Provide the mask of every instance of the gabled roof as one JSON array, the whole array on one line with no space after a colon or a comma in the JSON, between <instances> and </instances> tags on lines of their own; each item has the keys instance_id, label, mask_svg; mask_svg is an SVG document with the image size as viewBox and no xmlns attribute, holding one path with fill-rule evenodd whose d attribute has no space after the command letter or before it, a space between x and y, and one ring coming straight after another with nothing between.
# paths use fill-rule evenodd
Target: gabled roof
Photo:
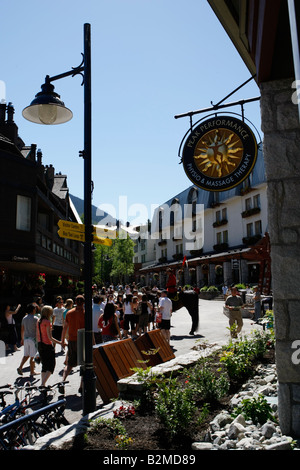
<instances>
[{"instance_id":1,"label":"gabled roof","mask_svg":"<svg viewBox=\"0 0 300 470\"><path fill-rule=\"evenodd\" d=\"M0 151L3 151L11 153L15 155L22 156L22 154L20 151L10 139L1 134L0 135Z\"/></svg>"}]
</instances>

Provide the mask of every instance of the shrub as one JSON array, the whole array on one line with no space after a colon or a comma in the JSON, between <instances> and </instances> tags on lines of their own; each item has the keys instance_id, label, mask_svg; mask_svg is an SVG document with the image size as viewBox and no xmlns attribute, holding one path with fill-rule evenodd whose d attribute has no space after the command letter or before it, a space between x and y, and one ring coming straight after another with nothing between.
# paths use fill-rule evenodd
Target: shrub
<instances>
[{"instance_id":1,"label":"shrub","mask_svg":"<svg viewBox=\"0 0 300 470\"><path fill-rule=\"evenodd\" d=\"M257 396L259 397L249 398L242 400L240 405L239 405L233 410L232 415L234 418L240 414L244 414L245 419L251 419L254 424L263 424L269 420L276 421L274 417L272 409L270 405L265 398L261 395Z\"/></svg>"},{"instance_id":2,"label":"shrub","mask_svg":"<svg viewBox=\"0 0 300 470\"><path fill-rule=\"evenodd\" d=\"M190 424L196 411L196 406L194 402L191 398L191 391L187 388L182 389L182 387L178 384L177 379L170 379L158 386L158 390L155 402L155 410L159 419L165 428L170 439L185 431Z\"/></svg>"},{"instance_id":3,"label":"shrub","mask_svg":"<svg viewBox=\"0 0 300 470\"><path fill-rule=\"evenodd\" d=\"M191 370L186 371L186 383L189 387L195 399L200 398L204 400L213 401L218 400L227 394L230 386L228 379L225 373L221 373L217 378L216 376L208 363L204 359L199 361Z\"/></svg>"},{"instance_id":4,"label":"shrub","mask_svg":"<svg viewBox=\"0 0 300 470\"><path fill-rule=\"evenodd\" d=\"M261 332L261 333L256 330L252 334L252 339L246 337L234 343L230 342L228 346L223 349L224 351L220 359L225 365L230 378L244 379L251 375L252 371L253 361L262 357L272 341L272 335L269 333Z\"/></svg>"}]
</instances>

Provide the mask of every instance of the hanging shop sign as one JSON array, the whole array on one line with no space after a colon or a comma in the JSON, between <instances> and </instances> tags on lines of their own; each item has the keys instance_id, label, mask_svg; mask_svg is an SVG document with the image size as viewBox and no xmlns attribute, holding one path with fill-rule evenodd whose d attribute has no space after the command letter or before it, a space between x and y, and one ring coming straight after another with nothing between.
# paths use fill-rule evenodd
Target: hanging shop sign
<instances>
[{"instance_id":1,"label":"hanging shop sign","mask_svg":"<svg viewBox=\"0 0 300 470\"><path fill-rule=\"evenodd\" d=\"M182 153L182 162L187 176L195 185L205 190L212 191L225 191L239 185L242 181L246 179L251 172L255 164L257 156L257 143L254 134L248 125L243 121L231 116L214 116L202 122L192 130L186 139Z\"/></svg>"}]
</instances>

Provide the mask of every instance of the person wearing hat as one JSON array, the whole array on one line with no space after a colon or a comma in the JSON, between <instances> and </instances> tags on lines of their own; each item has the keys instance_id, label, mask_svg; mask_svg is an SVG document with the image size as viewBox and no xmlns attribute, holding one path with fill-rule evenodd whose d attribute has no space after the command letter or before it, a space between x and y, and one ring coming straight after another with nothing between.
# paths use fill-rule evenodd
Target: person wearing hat
<instances>
[{"instance_id":1,"label":"person wearing hat","mask_svg":"<svg viewBox=\"0 0 300 470\"><path fill-rule=\"evenodd\" d=\"M230 331L231 337L236 338L242 329L243 323L241 309L243 306L243 302L242 298L238 294L237 287L231 287L231 295L228 296L225 302L225 306L226 306L229 312L229 321Z\"/></svg>"},{"instance_id":2,"label":"person wearing hat","mask_svg":"<svg viewBox=\"0 0 300 470\"><path fill-rule=\"evenodd\" d=\"M168 267L167 273L168 277L166 285L167 292L170 298L174 297L177 291L177 283L176 276L170 267L169 269Z\"/></svg>"}]
</instances>

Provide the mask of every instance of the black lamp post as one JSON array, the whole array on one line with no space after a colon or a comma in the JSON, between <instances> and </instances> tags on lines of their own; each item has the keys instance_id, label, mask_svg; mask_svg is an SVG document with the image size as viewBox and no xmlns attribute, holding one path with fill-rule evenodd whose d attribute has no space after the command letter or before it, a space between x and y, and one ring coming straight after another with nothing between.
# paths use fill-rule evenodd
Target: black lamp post
<instances>
[{"instance_id":1,"label":"black lamp post","mask_svg":"<svg viewBox=\"0 0 300 470\"><path fill-rule=\"evenodd\" d=\"M92 243L93 239L92 230L92 209L91 148L91 43L90 24L84 24L84 49L83 60L80 66L62 74L52 77L46 76L45 82L42 86L42 91L37 94L31 104L23 110L23 117L30 121L41 124L52 125L63 123L69 121L73 115L71 111L65 107L58 94L54 92L54 87L51 82L68 76L83 75L84 95L84 150L82 153L84 160L84 212L85 234L84 252L85 280L85 357L83 381L83 413L87 414L95 410L96 406L96 397L95 378L93 364L93 342L92 319Z\"/></svg>"}]
</instances>

